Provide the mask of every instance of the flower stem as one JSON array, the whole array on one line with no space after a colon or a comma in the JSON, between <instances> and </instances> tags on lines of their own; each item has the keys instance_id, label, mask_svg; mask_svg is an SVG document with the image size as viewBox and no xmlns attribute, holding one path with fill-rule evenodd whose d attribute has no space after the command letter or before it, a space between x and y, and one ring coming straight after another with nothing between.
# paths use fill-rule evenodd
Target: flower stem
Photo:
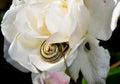
<instances>
[{"instance_id":1,"label":"flower stem","mask_svg":"<svg viewBox=\"0 0 120 84\"><path fill-rule=\"evenodd\" d=\"M111 68L115 68L119 66L120 66L120 61L116 62L115 64L111 65L110 69Z\"/></svg>"},{"instance_id":2,"label":"flower stem","mask_svg":"<svg viewBox=\"0 0 120 84\"><path fill-rule=\"evenodd\" d=\"M66 68L65 73L70 76L70 75L69 66L68 68L67 63L65 58L64 56L64 61Z\"/></svg>"}]
</instances>

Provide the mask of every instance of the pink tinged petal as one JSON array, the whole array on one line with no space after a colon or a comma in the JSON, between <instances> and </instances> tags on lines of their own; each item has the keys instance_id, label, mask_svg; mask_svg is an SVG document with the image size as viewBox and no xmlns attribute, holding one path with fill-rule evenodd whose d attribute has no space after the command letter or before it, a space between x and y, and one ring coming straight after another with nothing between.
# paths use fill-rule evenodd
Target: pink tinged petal
<instances>
[{"instance_id":1,"label":"pink tinged petal","mask_svg":"<svg viewBox=\"0 0 120 84\"><path fill-rule=\"evenodd\" d=\"M16 17L16 13L20 10L20 6L12 9L9 9L5 14L2 21L1 25L1 29L4 36L7 40L8 41L11 43L15 36L17 32L16 28L15 28L14 24L13 24Z\"/></svg>"},{"instance_id":2,"label":"pink tinged petal","mask_svg":"<svg viewBox=\"0 0 120 84\"><path fill-rule=\"evenodd\" d=\"M57 71L53 72L44 72L40 74L34 74L32 75L33 83L34 84L69 84L70 78L70 77L63 72L61 71Z\"/></svg>"},{"instance_id":3,"label":"pink tinged petal","mask_svg":"<svg viewBox=\"0 0 120 84\"><path fill-rule=\"evenodd\" d=\"M102 0L84 0L85 2L85 4L88 9L88 10L90 13L91 18L89 19L91 19L89 24L88 33L93 36L97 38L98 39L105 40L109 39L112 33L111 26L111 24L112 14L116 4L115 3L113 0L106 0L106 2L105 2Z\"/></svg>"},{"instance_id":4,"label":"pink tinged petal","mask_svg":"<svg viewBox=\"0 0 120 84\"><path fill-rule=\"evenodd\" d=\"M52 73L50 73L50 77L49 78L47 78L43 81L48 82L48 83L45 84L69 84L69 81L70 81L70 77L66 75L65 73L61 71L52 72ZM49 83L49 82L51 82Z\"/></svg>"},{"instance_id":5,"label":"pink tinged petal","mask_svg":"<svg viewBox=\"0 0 120 84\"><path fill-rule=\"evenodd\" d=\"M33 53L37 53L38 49L38 47L39 47L37 43L39 42L38 40L38 42L33 39L31 40L33 41L26 39L28 40L23 39L21 36L17 35L10 46L9 50L9 54L11 58L12 59L17 62L22 66L29 70L29 71L34 72L38 72L36 68L34 67L35 66L30 63L29 55ZM30 45L33 43L35 45Z\"/></svg>"},{"instance_id":6,"label":"pink tinged petal","mask_svg":"<svg viewBox=\"0 0 120 84\"><path fill-rule=\"evenodd\" d=\"M99 42L95 39L91 37L87 37L86 41L82 43L84 44L80 46L79 46L78 50L79 50L78 56L76 58L70 68L70 70L72 78L76 81L79 75L79 73L80 69L82 73L88 84L96 84L100 83L101 84L105 84L105 80L106 78L110 67L109 66L110 57L108 51L103 48L98 46L98 44ZM85 46L88 41L89 46L88 50Z\"/></svg>"},{"instance_id":7,"label":"pink tinged petal","mask_svg":"<svg viewBox=\"0 0 120 84\"><path fill-rule=\"evenodd\" d=\"M112 31L116 28L118 19L120 15L120 0L117 4L117 5L114 11L113 12L112 20L111 27Z\"/></svg>"}]
</instances>

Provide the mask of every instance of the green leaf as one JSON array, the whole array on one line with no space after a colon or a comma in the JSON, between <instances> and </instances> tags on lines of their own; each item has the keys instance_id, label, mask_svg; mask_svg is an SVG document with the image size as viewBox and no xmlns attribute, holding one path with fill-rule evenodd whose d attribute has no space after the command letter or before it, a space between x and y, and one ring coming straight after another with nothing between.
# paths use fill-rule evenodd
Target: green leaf
<instances>
[{"instance_id":1,"label":"green leaf","mask_svg":"<svg viewBox=\"0 0 120 84\"><path fill-rule=\"evenodd\" d=\"M111 55L115 57L116 57L117 60L120 60L120 52L111 52Z\"/></svg>"},{"instance_id":2,"label":"green leaf","mask_svg":"<svg viewBox=\"0 0 120 84\"><path fill-rule=\"evenodd\" d=\"M0 13L0 21L2 21L3 17L5 13L6 12L2 11Z\"/></svg>"},{"instance_id":3,"label":"green leaf","mask_svg":"<svg viewBox=\"0 0 120 84\"><path fill-rule=\"evenodd\" d=\"M82 80L82 84L87 84L84 78Z\"/></svg>"},{"instance_id":4,"label":"green leaf","mask_svg":"<svg viewBox=\"0 0 120 84\"><path fill-rule=\"evenodd\" d=\"M120 67L116 68L111 69L108 75L106 82L106 84L120 84Z\"/></svg>"},{"instance_id":5,"label":"green leaf","mask_svg":"<svg viewBox=\"0 0 120 84\"><path fill-rule=\"evenodd\" d=\"M108 75L109 76L116 74L118 74L119 73L120 75L120 67L117 68L115 68L111 69Z\"/></svg>"}]
</instances>

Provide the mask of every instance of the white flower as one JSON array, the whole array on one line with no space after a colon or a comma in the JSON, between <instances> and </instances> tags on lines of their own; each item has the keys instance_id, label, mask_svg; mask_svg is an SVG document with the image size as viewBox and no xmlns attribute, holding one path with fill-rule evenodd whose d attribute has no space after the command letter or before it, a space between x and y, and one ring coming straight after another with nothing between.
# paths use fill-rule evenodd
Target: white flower
<instances>
[{"instance_id":1,"label":"white flower","mask_svg":"<svg viewBox=\"0 0 120 84\"><path fill-rule=\"evenodd\" d=\"M36 73L40 72L38 70L42 71L53 70L65 70L66 68L64 56L68 64L68 66L70 66L75 57L76 53L77 55L77 50L78 45L76 45L74 49L68 48L69 46L68 42L70 37L72 27L70 15L71 14L71 10L68 2L61 0L39 0L35 2L31 2L33 0L21 0L25 3L22 3L18 1L13 1L13 3L11 7L6 13L3 19L2 24L2 32L6 39L7 39L6 44L8 40L8 42L7 48L6 50L5 48L5 53L7 49L9 52L10 58L7 54L6 58L10 59L7 61L9 62L21 70L24 71L24 69L19 68L19 64L23 66L28 70L32 72ZM57 42L58 44L51 45L47 44L47 40L49 41L53 41L53 44L57 38L55 39L49 39L48 38L60 31L61 30L65 31L66 35L62 35L64 36L63 39L61 35L61 37ZM50 56L52 58L49 61L43 53L45 48L45 53L51 54L51 51L54 56L54 53L52 52L56 51L58 57L54 58ZM51 62L52 59L53 63L51 63ZM30 2L28 3L27 1L28 1ZM65 55L65 56L63 55L64 53ZM8 48L9 47L9 51ZM62 51L62 55L61 53Z\"/></svg>"},{"instance_id":2,"label":"white flower","mask_svg":"<svg viewBox=\"0 0 120 84\"><path fill-rule=\"evenodd\" d=\"M114 10L117 4L118 3L113 0L33 0L13 0L13 3L11 7L6 13L3 19L2 24L2 32L8 42L9 52L10 57L6 57L13 60L12 64L22 71L27 71L18 67L21 65L24 66L26 69L32 72L37 73L40 71L44 71L65 70L67 65L68 66L71 74L71 77L76 81L78 77L79 71L81 70L83 75L87 81L88 84L95 84L99 83L103 84L105 83L105 79L109 70L109 61L110 59L108 51L103 48L99 46L99 41L96 39L104 40L108 40L112 34L112 32L115 26L112 26L113 25L115 25L116 18L118 18L118 12L116 12L118 9L117 7L115 11ZM52 57L53 58L49 60L46 58L50 58L49 53L53 55L55 51L59 51L62 50L62 55L60 54L61 57L57 60ZM44 55L44 50L48 55L48 56ZM117 15L117 17L114 17L114 14ZM58 48L61 46L61 49ZM6 52L7 49L4 51ZM69 49L68 47L69 44ZM65 56L65 61L64 59ZM66 60L66 65L65 63Z\"/></svg>"}]
</instances>

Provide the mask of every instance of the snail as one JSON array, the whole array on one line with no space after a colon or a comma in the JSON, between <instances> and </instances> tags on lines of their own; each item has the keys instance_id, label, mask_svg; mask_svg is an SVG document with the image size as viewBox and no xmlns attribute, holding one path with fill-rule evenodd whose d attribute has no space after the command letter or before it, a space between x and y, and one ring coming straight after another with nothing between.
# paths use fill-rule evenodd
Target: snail
<instances>
[{"instance_id":1,"label":"snail","mask_svg":"<svg viewBox=\"0 0 120 84\"><path fill-rule=\"evenodd\" d=\"M45 61L50 63L54 63L58 61L63 57L64 57L66 53L69 49L69 46L67 42L65 43L59 43L49 44L45 42L44 41L40 48L40 52L41 58Z\"/></svg>"}]
</instances>

